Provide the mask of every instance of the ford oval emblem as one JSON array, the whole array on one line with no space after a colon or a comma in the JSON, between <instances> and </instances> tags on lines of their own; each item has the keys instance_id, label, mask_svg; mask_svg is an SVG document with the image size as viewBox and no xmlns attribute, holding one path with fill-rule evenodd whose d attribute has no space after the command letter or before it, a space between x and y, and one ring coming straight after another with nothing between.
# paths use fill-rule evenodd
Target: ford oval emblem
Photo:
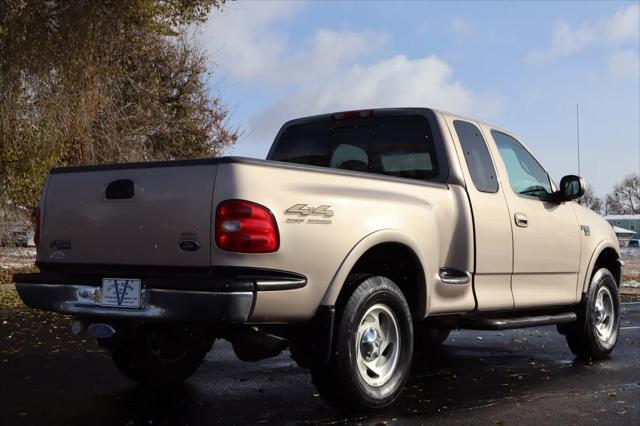
<instances>
[{"instance_id":1,"label":"ford oval emblem","mask_svg":"<svg viewBox=\"0 0 640 426\"><path fill-rule=\"evenodd\" d=\"M185 251L192 252L197 250L200 248L200 244L198 241L191 239L188 239L180 241L179 245L180 249Z\"/></svg>"}]
</instances>

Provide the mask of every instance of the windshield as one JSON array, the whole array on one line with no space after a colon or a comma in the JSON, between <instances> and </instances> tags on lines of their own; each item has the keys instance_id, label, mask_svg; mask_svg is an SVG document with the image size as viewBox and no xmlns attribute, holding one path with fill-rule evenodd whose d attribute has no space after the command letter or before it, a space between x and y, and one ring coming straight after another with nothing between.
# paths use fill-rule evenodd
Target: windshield
<instances>
[{"instance_id":1,"label":"windshield","mask_svg":"<svg viewBox=\"0 0 640 426\"><path fill-rule=\"evenodd\" d=\"M271 160L310 165L418 179L434 179L439 173L432 133L426 118L419 115L387 115L365 118L338 120L326 119L319 121L289 126L281 135L270 157Z\"/></svg>"}]
</instances>

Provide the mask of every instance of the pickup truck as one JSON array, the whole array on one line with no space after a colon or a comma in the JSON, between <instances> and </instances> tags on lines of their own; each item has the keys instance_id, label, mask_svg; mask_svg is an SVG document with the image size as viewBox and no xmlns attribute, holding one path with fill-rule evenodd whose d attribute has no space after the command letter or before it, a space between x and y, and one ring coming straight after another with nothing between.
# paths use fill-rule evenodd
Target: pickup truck
<instances>
[{"instance_id":1,"label":"pickup truck","mask_svg":"<svg viewBox=\"0 0 640 426\"><path fill-rule=\"evenodd\" d=\"M308 369L321 396L336 407L351 411L376 409L391 404L404 389L415 353L433 350L455 329L499 330L555 324L577 358L602 359L610 354L619 338L620 310L618 292L622 266L619 244L611 226L597 214L575 202L584 192L585 183L579 176L564 176L557 185L515 134L479 121L423 107L340 112L292 120L281 128L265 160L232 157L63 168L50 170L37 213L37 263L40 273L15 275L16 287L25 305L72 316L74 333L88 332L110 351L116 366L129 378L144 383L182 382L195 372L216 339L229 340L240 360L254 361L277 355L288 348L298 365Z\"/></svg>"}]
</instances>

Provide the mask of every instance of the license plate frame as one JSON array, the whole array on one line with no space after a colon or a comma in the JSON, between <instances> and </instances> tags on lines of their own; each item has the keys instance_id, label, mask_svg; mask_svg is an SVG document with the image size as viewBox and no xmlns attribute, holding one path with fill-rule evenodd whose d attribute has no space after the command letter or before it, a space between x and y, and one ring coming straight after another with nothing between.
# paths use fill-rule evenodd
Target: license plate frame
<instances>
[{"instance_id":1,"label":"license plate frame","mask_svg":"<svg viewBox=\"0 0 640 426\"><path fill-rule=\"evenodd\" d=\"M100 305L107 307L136 309L141 307L141 289L142 291L141 279L127 278L103 278L102 280Z\"/></svg>"}]
</instances>

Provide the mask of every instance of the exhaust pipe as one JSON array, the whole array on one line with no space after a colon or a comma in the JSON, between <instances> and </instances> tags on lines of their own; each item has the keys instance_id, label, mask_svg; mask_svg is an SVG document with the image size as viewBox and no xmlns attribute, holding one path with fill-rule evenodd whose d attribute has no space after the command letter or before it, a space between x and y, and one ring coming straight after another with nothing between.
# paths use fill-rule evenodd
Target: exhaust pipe
<instances>
[{"instance_id":1,"label":"exhaust pipe","mask_svg":"<svg viewBox=\"0 0 640 426\"><path fill-rule=\"evenodd\" d=\"M87 326L86 322L82 320L77 319L73 321L72 326L72 332L75 336L79 336L85 333L87 328Z\"/></svg>"},{"instance_id":2,"label":"exhaust pipe","mask_svg":"<svg viewBox=\"0 0 640 426\"><path fill-rule=\"evenodd\" d=\"M88 329L91 335L96 338L101 339L106 339L111 337L115 335L116 331L111 325L102 323L94 323L89 326Z\"/></svg>"}]
</instances>

